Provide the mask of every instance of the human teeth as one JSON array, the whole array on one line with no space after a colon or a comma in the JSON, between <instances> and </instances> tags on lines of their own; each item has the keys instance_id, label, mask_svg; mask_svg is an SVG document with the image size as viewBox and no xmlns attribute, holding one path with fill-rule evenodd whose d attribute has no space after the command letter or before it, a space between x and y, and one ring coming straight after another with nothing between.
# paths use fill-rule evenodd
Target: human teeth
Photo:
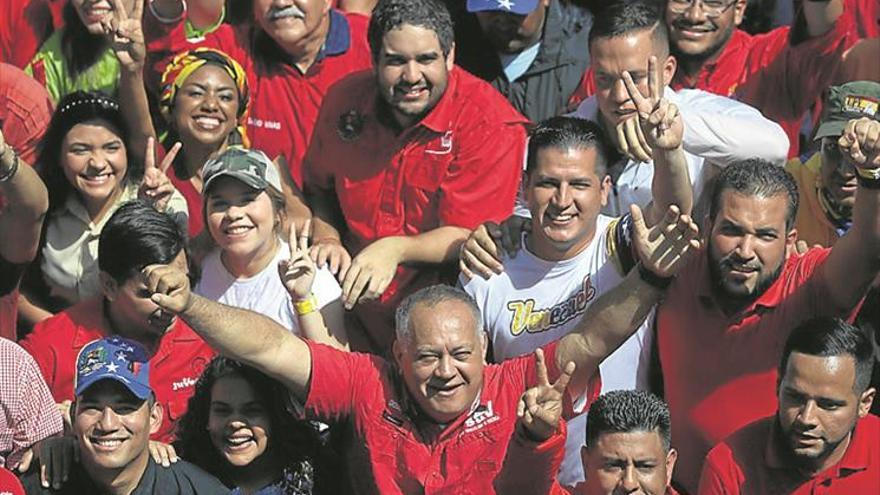
<instances>
[{"instance_id":1,"label":"human teeth","mask_svg":"<svg viewBox=\"0 0 880 495\"><path fill-rule=\"evenodd\" d=\"M228 443L235 446L241 445L250 441L252 439L249 437L245 437L241 438L229 438L227 439L227 443Z\"/></svg>"},{"instance_id":2,"label":"human teeth","mask_svg":"<svg viewBox=\"0 0 880 495\"><path fill-rule=\"evenodd\" d=\"M232 227L227 229L226 232L229 234L239 234L245 232L250 229L250 227L242 226L238 227Z\"/></svg>"},{"instance_id":3,"label":"human teeth","mask_svg":"<svg viewBox=\"0 0 880 495\"><path fill-rule=\"evenodd\" d=\"M93 440L92 443L104 447L115 447L121 444L121 440L111 439L107 439L109 440Z\"/></svg>"},{"instance_id":4,"label":"human teeth","mask_svg":"<svg viewBox=\"0 0 880 495\"><path fill-rule=\"evenodd\" d=\"M195 120L200 126L210 130L212 130L220 126L220 122L218 118L202 117L197 117Z\"/></svg>"}]
</instances>

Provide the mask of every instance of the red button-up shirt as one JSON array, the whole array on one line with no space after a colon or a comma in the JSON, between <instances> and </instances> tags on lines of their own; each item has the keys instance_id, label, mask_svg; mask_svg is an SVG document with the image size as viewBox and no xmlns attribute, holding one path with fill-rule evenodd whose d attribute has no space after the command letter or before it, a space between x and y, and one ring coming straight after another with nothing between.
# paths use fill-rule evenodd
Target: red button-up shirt
<instances>
[{"instance_id":1,"label":"red button-up shirt","mask_svg":"<svg viewBox=\"0 0 880 495\"><path fill-rule=\"evenodd\" d=\"M397 134L383 119L385 108L377 106L378 92L374 73L364 71L343 80L328 93L305 162L306 180L312 188L337 196L346 224L347 236L343 241L352 256L377 239L392 236L412 236L446 225L474 228L486 220L502 221L512 213L525 153L525 120L492 86L456 67L450 72L447 89L433 110L417 124ZM437 283L441 277L436 269L417 269L400 266L396 276L377 304L359 304L356 309L379 350L388 349L393 339L390 313L401 299L418 288Z\"/></svg>"},{"instance_id":2,"label":"red button-up shirt","mask_svg":"<svg viewBox=\"0 0 880 495\"><path fill-rule=\"evenodd\" d=\"M707 457L700 482L699 495L773 494L796 495L867 494L880 492L880 418L869 415L858 421L846 451L839 462L814 476L805 475L803 471L787 463L778 443L776 417L769 417L749 425L735 433L712 449Z\"/></svg>"},{"instance_id":3,"label":"red button-up shirt","mask_svg":"<svg viewBox=\"0 0 880 495\"><path fill-rule=\"evenodd\" d=\"M75 362L80 349L89 342L110 335L109 324L104 316L102 297L84 301L36 325L32 332L20 343L36 360L53 396L57 402L74 399ZM175 439L175 425L186 411L187 402L194 391L195 382L214 355L214 351L179 317L171 328L161 339L157 351L150 359L150 384L164 413L162 425L157 433L150 437L154 440L169 443Z\"/></svg>"},{"instance_id":4,"label":"red button-up shirt","mask_svg":"<svg viewBox=\"0 0 880 495\"><path fill-rule=\"evenodd\" d=\"M738 429L760 418L773 414L777 407L776 393L777 369L784 344L791 330L803 321L816 316L843 316L833 302L819 272L831 249L813 249L803 255L793 255L788 258L778 279L748 307L733 315L727 316L715 302L706 252L695 258L673 282L657 313L657 339L665 393L674 426L672 444L680 452L674 476L689 492L696 491L703 459L712 446Z\"/></svg>"},{"instance_id":5,"label":"red button-up shirt","mask_svg":"<svg viewBox=\"0 0 880 495\"><path fill-rule=\"evenodd\" d=\"M331 422L344 421L350 425L353 437L345 454L349 468L348 475L356 494L423 494L490 495L494 493L493 481L500 470L517 421L516 405L522 393L537 382L534 356L526 356L506 361L499 365L488 365L483 369L483 389L471 410L447 426L432 440L426 440L419 426L430 428L437 426L426 420L416 423L405 387L394 367L388 362L373 355L342 352L320 344L307 342L311 350L312 368L310 387L304 410L308 416ZM556 381L560 372L555 363L556 342L544 347L550 382ZM592 401L601 389L597 373L589 386L587 397Z\"/></svg>"}]
</instances>

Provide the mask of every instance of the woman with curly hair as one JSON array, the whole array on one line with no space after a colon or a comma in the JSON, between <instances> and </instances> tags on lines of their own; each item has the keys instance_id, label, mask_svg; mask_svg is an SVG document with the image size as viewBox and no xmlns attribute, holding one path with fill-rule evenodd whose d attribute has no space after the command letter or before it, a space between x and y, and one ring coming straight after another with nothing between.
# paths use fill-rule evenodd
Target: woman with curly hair
<instances>
[{"instance_id":1,"label":"woman with curly hair","mask_svg":"<svg viewBox=\"0 0 880 495\"><path fill-rule=\"evenodd\" d=\"M233 490L233 494L282 495L313 494L315 475L314 461L318 450L318 434L310 423L294 419L286 410L286 392L281 384L253 368L225 357L217 357L210 363L197 382L186 413L179 423L179 441L175 446L181 457L214 475Z\"/></svg>"}]
</instances>

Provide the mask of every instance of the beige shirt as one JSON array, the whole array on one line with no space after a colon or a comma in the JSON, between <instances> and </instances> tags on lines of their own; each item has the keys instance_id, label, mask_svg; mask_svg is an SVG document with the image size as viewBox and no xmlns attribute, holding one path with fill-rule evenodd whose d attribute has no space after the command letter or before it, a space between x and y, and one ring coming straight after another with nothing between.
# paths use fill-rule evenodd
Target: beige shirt
<instances>
[{"instance_id":1,"label":"beige shirt","mask_svg":"<svg viewBox=\"0 0 880 495\"><path fill-rule=\"evenodd\" d=\"M74 192L69 195L63 208L52 214L48 220L46 235L46 242L42 250L41 269L51 297L59 297L71 304L101 294L101 288L98 275L99 271L97 260L99 236L105 224L119 206L126 202L137 198L138 183L128 185L111 209L96 223L92 222L85 207ZM185 226L188 218L188 211L185 199L179 192L175 191L169 201L166 211L176 216L183 215L182 221Z\"/></svg>"}]
</instances>

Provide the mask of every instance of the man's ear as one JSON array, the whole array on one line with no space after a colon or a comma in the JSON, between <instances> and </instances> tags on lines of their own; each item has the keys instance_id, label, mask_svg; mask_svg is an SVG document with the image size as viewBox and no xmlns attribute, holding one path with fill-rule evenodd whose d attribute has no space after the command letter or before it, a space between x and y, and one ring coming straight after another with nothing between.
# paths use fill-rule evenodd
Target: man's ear
<instances>
[{"instance_id":1,"label":"man's ear","mask_svg":"<svg viewBox=\"0 0 880 495\"><path fill-rule=\"evenodd\" d=\"M666 466L667 478L666 485L667 487L671 486L672 479L674 467L676 463L677 459L677 452L674 448L670 448L669 452L667 453L666 460Z\"/></svg>"},{"instance_id":2,"label":"man's ear","mask_svg":"<svg viewBox=\"0 0 880 495\"><path fill-rule=\"evenodd\" d=\"M674 56L668 54L666 58L663 62L662 69L662 73L663 83L664 87L669 85L673 79L677 68L677 61Z\"/></svg>"},{"instance_id":3,"label":"man's ear","mask_svg":"<svg viewBox=\"0 0 880 495\"><path fill-rule=\"evenodd\" d=\"M159 431L160 426L161 428L164 413L163 409L161 405L158 401L154 401L154 402L150 411L150 435L152 435Z\"/></svg>"},{"instance_id":4,"label":"man's ear","mask_svg":"<svg viewBox=\"0 0 880 495\"><path fill-rule=\"evenodd\" d=\"M786 253L797 253L796 245L798 238L798 233L796 228L792 228L786 235Z\"/></svg>"},{"instance_id":5,"label":"man's ear","mask_svg":"<svg viewBox=\"0 0 880 495\"><path fill-rule=\"evenodd\" d=\"M734 26L738 26L742 23L748 3L748 0L736 0L736 4L733 8L734 12Z\"/></svg>"},{"instance_id":6,"label":"man's ear","mask_svg":"<svg viewBox=\"0 0 880 495\"><path fill-rule=\"evenodd\" d=\"M606 175L602 180L600 188L600 196L602 208L608 205L608 197L612 189L612 180L610 175Z\"/></svg>"},{"instance_id":7,"label":"man's ear","mask_svg":"<svg viewBox=\"0 0 880 495\"><path fill-rule=\"evenodd\" d=\"M453 42L451 46L448 54L446 57L446 65L447 71L452 71L454 67L455 53L455 43Z\"/></svg>"},{"instance_id":8,"label":"man's ear","mask_svg":"<svg viewBox=\"0 0 880 495\"><path fill-rule=\"evenodd\" d=\"M99 271L99 281L104 295L106 299L112 302L115 298L116 293L119 289L119 285L115 279L107 273L103 271Z\"/></svg>"},{"instance_id":9,"label":"man's ear","mask_svg":"<svg viewBox=\"0 0 880 495\"><path fill-rule=\"evenodd\" d=\"M876 389L870 386L866 391L862 393L861 397L859 398L858 415L859 418L863 418L869 414L873 401L876 395Z\"/></svg>"},{"instance_id":10,"label":"man's ear","mask_svg":"<svg viewBox=\"0 0 880 495\"><path fill-rule=\"evenodd\" d=\"M402 371L403 360L404 354L406 350L406 345L399 340L400 339L395 339L392 346L392 351L394 359L398 369Z\"/></svg>"},{"instance_id":11,"label":"man's ear","mask_svg":"<svg viewBox=\"0 0 880 495\"><path fill-rule=\"evenodd\" d=\"M484 364L487 364L487 358L489 347L489 341L487 332L484 330L480 332L481 337L481 341L483 361Z\"/></svg>"}]
</instances>

